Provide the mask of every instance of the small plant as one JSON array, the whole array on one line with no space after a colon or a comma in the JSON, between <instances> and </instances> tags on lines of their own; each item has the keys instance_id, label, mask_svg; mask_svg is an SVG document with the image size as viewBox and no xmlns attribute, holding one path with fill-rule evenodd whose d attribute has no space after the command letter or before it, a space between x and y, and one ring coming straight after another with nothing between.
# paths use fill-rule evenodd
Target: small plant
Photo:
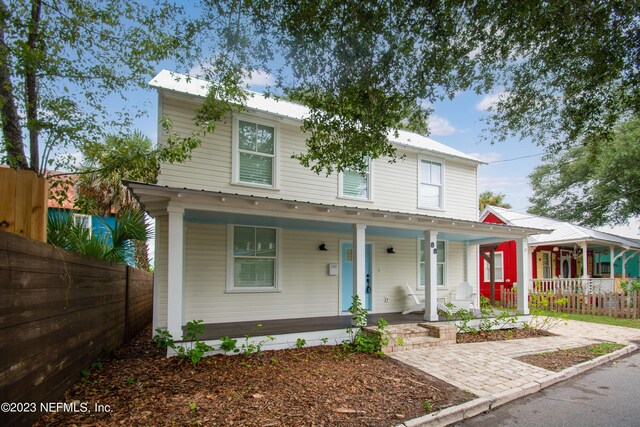
<instances>
[{"instance_id":1,"label":"small plant","mask_svg":"<svg viewBox=\"0 0 640 427\"><path fill-rule=\"evenodd\" d=\"M491 306L490 299L482 295L480 297L480 308L482 309L486 309L491 308Z\"/></svg>"},{"instance_id":2,"label":"small plant","mask_svg":"<svg viewBox=\"0 0 640 427\"><path fill-rule=\"evenodd\" d=\"M100 361L95 361L97 362L93 362L91 366L91 369L96 370L102 369L103 365L104 364Z\"/></svg>"},{"instance_id":3,"label":"small plant","mask_svg":"<svg viewBox=\"0 0 640 427\"><path fill-rule=\"evenodd\" d=\"M402 337L396 337L395 342L396 340L396 344L400 346L404 346L405 345L404 338Z\"/></svg>"},{"instance_id":4,"label":"small plant","mask_svg":"<svg viewBox=\"0 0 640 427\"><path fill-rule=\"evenodd\" d=\"M158 328L155 329L156 334L154 335L153 340L156 344L157 348L160 349L174 348L174 341L172 336L169 331Z\"/></svg>"},{"instance_id":5,"label":"small plant","mask_svg":"<svg viewBox=\"0 0 640 427\"><path fill-rule=\"evenodd\" d=\"M328 342L328 338L324 337L326 338L323 338L320 340L323 345L326 345Z\"/></svg>"},{"instance_id":6,"label":"small plant","mask_svg":"<svg viewBox=\"0 0 640 427\"><path fill-rule=\"evenodd\" d=\"M536 293L531 295L529 301L530 316L531 320L527 327L534 327L540 330L548 330L562 322L566 322L567 315L559 312L557 309L550 309L550 306L555 307L567 305L568 299L555 294L551 291L544 292L540 290ZM549 312L551 312L553 316L548 316Z\"/></svg>"},{"instance_id":7,"label":"small plant","mask_svg":"<svg viewBox=\"0 0 640 427\"><path fill-rule=\"evenodd\" d=\"M464 309L459 309L453 313L453 317L457 320L457 328L459 333L478 333L478 330L468 324L476 318L472 310Z\"/></svg>"},{"instance_id":8,"label":"small plant","mask_svg":"<svg viewBox=\"0 0 640 427\"><path fill-rule=\"evenodd\" d=\"M213 347L199 340L199 338L204 332L203 320L194 320L187 323L187 331L185 334L185 339L189 341L189 345L185 346L171 347L177 350L177 356L183 360L188 358L194 366L198 364L204 355L214 349Z\"/></svg>"},{"instance_id":9,"label":"small plant","mask_svg":"<svg viewBox=\"0 0 640 427\"><path fill-rule=\"evenodd\" d=\"M225 354L229 352L237 353L240 351L237 347L237 341L236 339L232 339L227 336L224 337L219 339L221 344L220 347L225 353Z\"/></svg>"},{"instance_id":10,"label":"small plant","mask_svg":"<svg viewBox=\"0 0 640 427\"><path fill-rule=\"evenodd\" d=\"M307 344L305 339L301 338L298 338L296 341L296 348L300 349L304 347Z\"/></svg>"},{"instance_id":11,"label":"small plant","mask_svg":"<svg viewBox=\"0 0 640 427\"><path fill-rule=\"evenodd\" d=\"M635 292L639 290L640 290L640 282L634 281L624 281L620 283L620 285L625 294L627 294Z\"/></svg>"},{"instance_id":12,"label":"small plant","mask_svg":"<svg viewBox=\"0 0 640 427\"><path fill-rule=\"evenodd\" d=\"M89 377L91 374L89 370L85 369L84 368L81 372L81 382L86 383L91 383L91 381L89 378Z\"/></svg>"},{"instance_id":13,"label":"small plant","mask_svg":"<svg viewBox=\"0 0 640 427\"><path fill-rule=\"evenodd\" d=\"M191 416L195 416L198 408L197 404L194 402L190 402L188 406L189 406L189 408Z\"/></svg>"},{"instance_id":14,"label":"small plant","mask_svg":"<svg viewBox=\"0 0 640 427\"><path fill-rule=\"evenodd\" d=\"M271 359L270 357L270 362L274 364L275 364L279 363L279 361L276 357L272 357Z\"/></svg>"},{"instance_id":15,"label":"small plant","mask_svg":"<svg viewBox=\"0 0 640 427\"><path fill-rule=\"evenodd\" d=\"M347 341L343 343L343 349L358 352L382 354L382 347L388 344L388 334L386 330L388 323L385 319L379 318L377 322L376 330L369 333L364 333L361 329L367 325L367 310L363 307L359 297L355 294L352 299L352 304L349 310L352 314L352 318L355 324L355 328L348 328L347 331L350 335L351 341Z\"/></svg>"},{"instance_id":16,"label":"small plant","mask_svg":"<svg viewBox=\"0 0 640 427\"><path fill-rule=\"evenodd\" d=\"M133 376L128 376L126 380L127 383L129 384L133 384L137 382L136 378Z\"/></svg>"},{"instance_id":17,"label":"small plant","mask_svg":"<svg viewBox=\"0 0 640 427\"><path fill-rule=\"evenodd\" d=\"M254 354L261 355L262 347L266 342L275 340L275 338L269 335L266 335L266 339L258 342L250 342L250 340L257 331L262 328L262 324L258 324L257 326L252 329L249 333L245 335L245 342L241 346L240 353L246 356Z\"/></svg>"},{"instance_id":18,"label":"small plant","mask_svg":"<svg viewBox=\"0 0 640 427\"><path fill-rule=\"evenodd\" d=\"M432 412L433 408L432 409L432 405L428 400L424 400L422 404L423 409L428 412Z\"/></svg>"}]
</instances>

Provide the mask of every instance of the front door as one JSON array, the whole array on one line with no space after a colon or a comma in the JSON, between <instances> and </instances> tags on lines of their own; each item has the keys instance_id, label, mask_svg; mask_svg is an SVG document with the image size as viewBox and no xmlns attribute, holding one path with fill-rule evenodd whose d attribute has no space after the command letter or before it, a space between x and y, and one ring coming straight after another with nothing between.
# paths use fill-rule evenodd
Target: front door
<instances>
[{"instance_id":1,"label":"front door","mask_svg":"<svg viewBox=\"0 0 640 427\"><path fill-rule=\"evenodd\" d=\"M342 287L341 291L342 301L341 311L347 312L352 303L353 291L353 244L345 242L341 244L341 281ZM365 290L366 291L364 305L367 310L372 311L372 286L373 286L371 270L371 258L372 248L371 244L365 244L365 275L366 279Z\"/></svg>"}]
</instances>

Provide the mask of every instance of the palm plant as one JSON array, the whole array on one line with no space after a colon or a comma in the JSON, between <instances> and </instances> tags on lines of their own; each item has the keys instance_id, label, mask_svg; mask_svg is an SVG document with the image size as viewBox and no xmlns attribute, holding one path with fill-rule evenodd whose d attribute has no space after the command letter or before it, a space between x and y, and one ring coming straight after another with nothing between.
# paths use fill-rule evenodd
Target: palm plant
<instances>
[{"instance_id":1,"label":"palm plant","mask_svg":"<svg viewBox=\"0 0 640 427\"><path fill-rule=\"evenodd\" d=\"M119 263L128 263L128 256L132 251L136 241L145 241L151 235L151 231L145 221L144 215L142 211L129 208L125 208L117 215L115 223L112 227L103 221L106 232L101 234L92 234L80 224L76 223L70 214L60 211L50 213L47 231L47 239L49 243L62 248L98 258Z\"/></svg>"},{"instance_id":2,"label":"palm plant","mask_svg":"<svg viewBox=\"0 0 640 427\"><path fill-rule=\"evenodd\" d=\"M481 193L479 197L479 209L480 211L484 210L486 206L494 206L508 209L512 208L510 204L504 202L505 194L499 193L494 193L491 191L486 191Z\"/></svg>"}]
</instances>

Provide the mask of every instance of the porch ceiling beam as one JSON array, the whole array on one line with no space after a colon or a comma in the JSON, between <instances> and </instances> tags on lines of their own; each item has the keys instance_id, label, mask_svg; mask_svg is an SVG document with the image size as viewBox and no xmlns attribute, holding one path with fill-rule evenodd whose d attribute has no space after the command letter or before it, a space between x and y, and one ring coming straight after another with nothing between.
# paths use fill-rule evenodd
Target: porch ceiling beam
<instances>
[{"instance_id":1,"label":"porch ceiling beam","mask_svg":"<svg viewBox=\"0 0 640 427\"><path fill-rule=\"evenodd\" d=\"M513 240L513 238L498 238L492 237L490 238L486 238L473 240L469 240L468 242L469 244L478 245L487 245L491 244L498 243L498 244L503 242Z\"/></svg>"}]
</instances>

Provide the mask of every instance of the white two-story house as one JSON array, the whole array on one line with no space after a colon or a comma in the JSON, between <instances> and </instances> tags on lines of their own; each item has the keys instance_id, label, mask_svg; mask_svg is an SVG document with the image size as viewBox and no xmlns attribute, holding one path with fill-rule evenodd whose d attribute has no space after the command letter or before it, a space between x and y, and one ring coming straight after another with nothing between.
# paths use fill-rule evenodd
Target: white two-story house
<instances>
[{"instance_id":1,"label":"white two-story house","mask_svg":"<svg viewBox=\"0 0 640 427\"><path fill-rule=\"evenodd\" d=\"M540 230L478 222L478 166L483 162L424 136L402 131L390 138L402 158L394 164L383 158L371 161L367 175L347 172L319 176L290 157L305 150L305 135L300 131L301 120L307 112L306 107L252 93L243 113L226 116L193 152L192 159L181 164L162 164L158 184L127 183L156 222L154 313L153 326L167 329L178 339L186 322L196 319L205 320L208 337L242 336L251 325L263 324L264 333L308 333L342 329L350 320L348 309L357 293L370 313L402 321L401 313L411 302L405 285L425 295L425 311L407 321L437 320L437 302L447 302L457 285L464 281L478 287L478 245L493 241L517 240L520 252L521 272L527 271L527 236ZM158 91L158 112L172 119L174 130L188 135L194 128L193 116L208 91L207 81L179 78L164 70L149 83ZM527 314L526 293L522 291L519 311Z\"/></svg>"}]
</instances>

